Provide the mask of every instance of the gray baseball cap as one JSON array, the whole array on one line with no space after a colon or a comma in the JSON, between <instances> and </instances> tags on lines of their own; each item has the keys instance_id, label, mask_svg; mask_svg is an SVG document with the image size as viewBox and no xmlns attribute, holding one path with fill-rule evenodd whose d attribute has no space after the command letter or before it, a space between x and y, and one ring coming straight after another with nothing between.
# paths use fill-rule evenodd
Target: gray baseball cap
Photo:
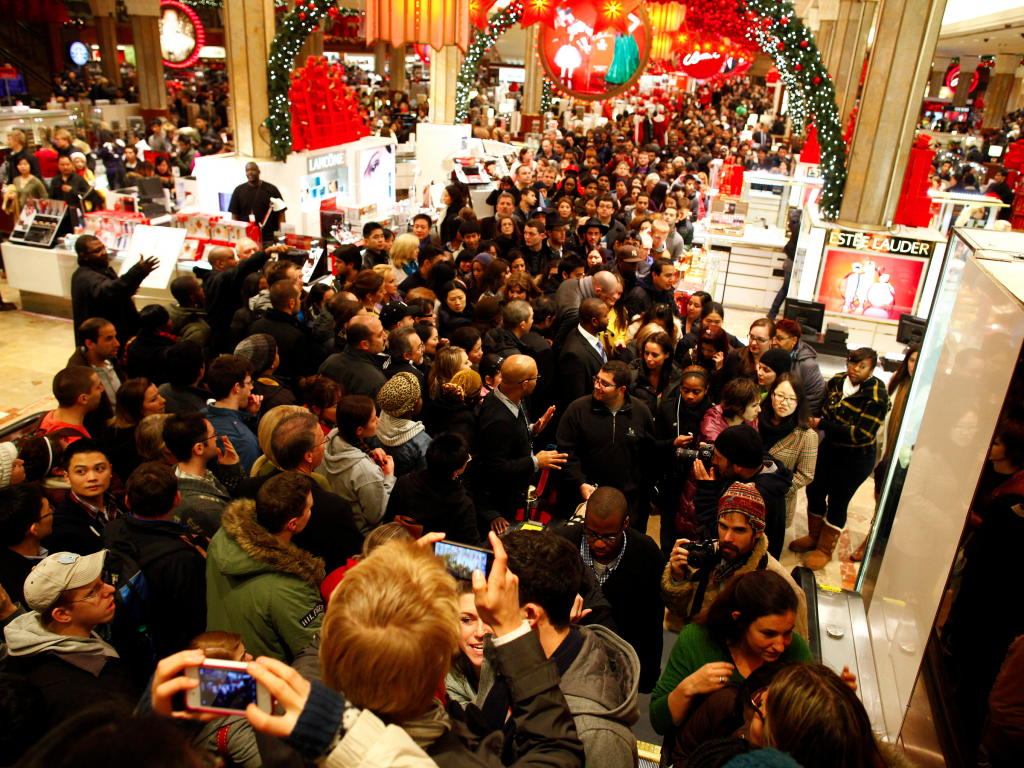
<instances>
[{"instance_id":1,"label":"gray baseball cap","mask_svg":"<svg viewBox=\"0 0 1024 768\"><path fill-rule=\"evenodd\" d=\"M83 556L68 552L61 552L50 555L44 559L33 568L25 582L23 591L27 605L32 610L41 612L54 605L63 592L90 584L102 574L107 549L99 552Z\"/></svg>"}]
</instances>

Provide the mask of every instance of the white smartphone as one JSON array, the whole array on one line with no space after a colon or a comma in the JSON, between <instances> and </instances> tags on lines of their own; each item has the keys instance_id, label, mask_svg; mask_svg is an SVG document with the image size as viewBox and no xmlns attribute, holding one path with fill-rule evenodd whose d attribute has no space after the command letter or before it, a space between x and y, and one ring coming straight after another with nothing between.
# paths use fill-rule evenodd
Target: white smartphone
<instances>
[{"instance_id":1,"label":"white smartphone","mask_svg":"<svg viewBox=\"0 0 1024 768\"><path fill-rule=\"evenodd\" d=\"M185 676L199 680L199 685L186 691L186 705L189 710L228 714L243 714L249 703L254 703L264 712L271 713L273 705L272 697L267 689L246 671L246 662L207 659L203 665L185 668Z\"/></svg>"}]
</instances>

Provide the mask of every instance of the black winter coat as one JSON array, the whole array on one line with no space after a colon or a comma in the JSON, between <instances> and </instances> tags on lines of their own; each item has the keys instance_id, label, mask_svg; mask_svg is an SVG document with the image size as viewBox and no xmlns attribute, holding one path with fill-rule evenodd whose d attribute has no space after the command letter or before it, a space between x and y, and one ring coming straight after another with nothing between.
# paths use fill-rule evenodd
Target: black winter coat
<instances>
[{"instance_id":1,"label":"black winter coat","mask_svg":"<svg viewBox=\"0 0 1024 768\"><path fill-rule=\"evenodd\" d=\"M387 380L383 367L385 358L373 353L347 346L343 351L330 356L319 368L319 372L337 381L342 387L346 395L363 395L375 400L380 389Z\"/></svg>"},{"instance_id":2,"label":"black winter coat","mask_svg":"<svg viewBox=\"0 0 1024 768\"><path fill-rule=\"evenodd\" d=\"M209 274L204 282L205 302L208 322L213 332L212 339L214 352L218 354L231 353L234 349L228 345L232 318L236 310L242 307L243 301L241 294L242 283L247 276L262 269L271 256L261 250L231 269Z\"/></svg>"},{"instance_id":3,"label":"black winter coat","mask_svg":"<svg viewBox=\"0 0 1024 768\"><path fill-rule=\"evenodd\" d=\"M428 469L422 468L399 477L392 491L383 522L392 522L397 514L410 517L423 526L423 533L444 532L447 540L473 545L480 545L480 539L475 508L465 488L459 479L438 479L431 476Z\"/></svg>"},{"instance_id":4,"label":"black winter coat","mask_svg":"<svg viewBox=\"0 0 1024 768\"><path fill-rule=\"evenodd\" d=\"M598 374L604 362L597 350L596 345L592 345L582 336L577 326L567 336L559 354L557 368L557 383L558 395L556 403L563 414L568 406L576 400L589 395L593 390L593 377Z\"/></svg>"},{"instance_id":5,"label":"black winter coat","mask_svg":"<svg viewBox=\"0 0 1024 768\"><path fill-rule=\"evenodd\" d=\"M527 491L535 470L534 465L532 438L527 422L522 416L517 416L492 392L487 395L481 404L477 424L477 454L470 466L472 472L478 513L484 516L489 522L499 515L512 520L517 510L525 508Z\"/></svg>"},{"instance_id":6,"label":"black winter coat","mask_svg":"<svg viewBox=\"0 0 1024 768\"><path fill-rule=\"evenodd\" d=\"M101 317L111 322L116 330L118 340L123 348L138 331L138 313L132 298L148 273L140 261L119 278L112 268L101 269L91 266L79 266L73 274L71 283L73 322L75 330L87 319Z\"/></svg>"},{"instance_id":7,"label":"black winter coat","mask_svg":"<svg viewBox=\"0 0 1024 768\"><path fill-rule=\"evenodd\" d=\"M454 432L463 436L469 446L470 455L475 455L477 439L477 414L475 408L447 395L442 394L438 399L429 401L424 408L421 417L426 433L433 437L445 432Z\"/></svg>"},{"instance_id":8,"label":"black winter coat","mask_svg":"<svg viewBox=\"0 0 1024 768\"><path fill-rule=\"evenodd\" d=\"M125 356L128 378L145 377L152 384L160 385L168 381L166 357L166 351L175 345L176 340L165 334L140 332L127 346Z\"/></svg>"},{"instance_id":9,"label":"black winter coat","mask_svg":"<svg viewBox=\"0 0 1024 768\"><path fill-rule=\"evenodd\" d=\"M94 518L73 500L69 493L65 500L54 507L52 532L41 544L52 554L63 551L83 555L93 554L103 549L102 536L105 524Z\"/></svg>"},{"instance_id":10,"label":"black winter coat","mask_svg":"<svg viewBox=\"0 0 1024 768\"><path fill-rule=\"evenodd\" d=\"M641 666L639 689L643 693L651 692L660 677L663 640L662 624L664 616L664 605L660 596L660 583L666 560L657 543L648 536L631 527L625 529L626 550L618 566L608 577L601 587L604 596L611 605L611 612L618 635L631 645L638 655ZM572 542L576 550L580 550L584 527L581 523L557 527L554 532Z\"/></svg>"},{"instance_id":11,"label":"black winter coat","mask_svg":"<svg viewBox=\"0 0 1024 768\"><path fill-rule=\"evenodd\" d=\"M276 340L280 363L274 374L295 386L299 379L314 374L320 362L316 347L312 339L312 331L300 322L296 316L276 309L267 309L263 315L250 326L248 335L263 334L271 335Z\"/></svg>"},{"instance_id":12,"label":"black winter coat","mask_svg":"<svg viewBox=\"0 0 1024 768\"><path fill-rule=\"evenodd\" d=\"M149 590L151 612L148 623L158 659L185 649L193 638L204 631L206 626L206 568L205 551L208 541L204 536L192 534L189 528L173 521L143 520L130 515L107 524L103 532L103 547L126 554L136 562L145 577Z\"/></svg>"}]
</instances>

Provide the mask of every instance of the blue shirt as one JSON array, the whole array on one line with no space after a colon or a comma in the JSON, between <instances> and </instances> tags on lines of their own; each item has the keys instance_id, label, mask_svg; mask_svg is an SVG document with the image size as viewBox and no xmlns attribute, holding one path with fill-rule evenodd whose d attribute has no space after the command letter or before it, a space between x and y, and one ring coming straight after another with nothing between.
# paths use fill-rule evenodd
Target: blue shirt
<instances>
[{"instance_id":1,"label":"blue shirt","mask_svg":"<svg viewBox=\"0 0 1024 768\"><path fill-rule=\"evenodd\" d=\"M245 476L248 476L254 463L263 454L257 439L256 432L258 424L258 416L242 411L217 407L213 405L207 405L201 412L210 421L218 435L227 437L231 442L239 456Z\"/></svg>"}]
</instances>

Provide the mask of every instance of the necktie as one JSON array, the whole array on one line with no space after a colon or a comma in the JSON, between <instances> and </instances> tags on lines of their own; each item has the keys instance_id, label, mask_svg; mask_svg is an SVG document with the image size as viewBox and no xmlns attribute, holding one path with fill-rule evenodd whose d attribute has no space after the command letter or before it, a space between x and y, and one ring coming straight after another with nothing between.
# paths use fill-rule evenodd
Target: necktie
<instances>
[{"instance_id":1,"label":"necktie","mask_svg":"<svg viewBox=\"0 0 1024 768\"><path fill-rule=\"evenodd\" d=\"M599 339L595 344L595 345L601 358L603 362L608 362L608 358L603 345Z\"/></svg>"}]
</instances>

